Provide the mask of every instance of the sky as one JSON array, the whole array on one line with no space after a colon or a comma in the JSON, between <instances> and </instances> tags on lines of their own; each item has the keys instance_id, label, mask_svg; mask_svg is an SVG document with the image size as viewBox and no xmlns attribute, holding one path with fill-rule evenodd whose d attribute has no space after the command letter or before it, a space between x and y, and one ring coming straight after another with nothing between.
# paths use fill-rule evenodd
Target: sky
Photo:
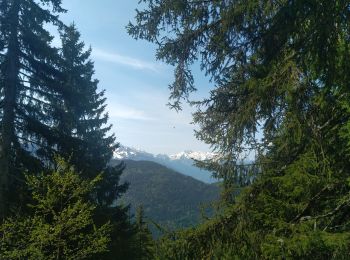
<instances>
[{"instance_id":1,"label":"sky","mask_svg":"<svg viewBox=\"0 0 350 260\"><path fill-rule=\"evenodd\" d=\"M69 11L60 18L67 24L74 22L82 35L82 39L86 45L92 47L92 58L95 63L96 78L100 81L99 88L106 90L107 108L113 126L112 131L116 135L117 141L123 145L140 149L155 154L172 154L187 150L198 151L210 151L209 146L198 140L194 136L195 125L191 124L192 120L191 113L195 110L187 105L178 113L167 106L169 94L168 86L173 80L173 68L155 59L156 46L145 41L135 40L128 34L125 28L129 21L133 21L139 0L63 0L63 7ZM196 86L199 90L192 98L196 100L200 99L207 95L210 84L198 68L194 68L196 82Z\"/></svg>"}]
</instances>

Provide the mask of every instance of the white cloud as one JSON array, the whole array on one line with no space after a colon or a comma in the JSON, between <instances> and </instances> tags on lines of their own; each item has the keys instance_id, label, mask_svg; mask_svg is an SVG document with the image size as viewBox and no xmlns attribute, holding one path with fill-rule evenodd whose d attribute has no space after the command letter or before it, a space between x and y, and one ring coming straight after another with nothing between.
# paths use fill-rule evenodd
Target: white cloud
<instances>
[{"instance_id":1,"label":"white cloud","mask_svg":"<svg viewBox=\"0 0 350 260\"><path fill-rule=\"evenodd\" d=\"M92 55L95 59L97 59L122 65L128 66L136 69L145 70L150 70L155 72L159 72L159 65L155 63L145 61L135 58L119 54L114 52L110 52L97 48L93 48Z\"/></svg>"},{"instance_id":2,"label":"white cloud","mask_svg":"<svg viewBox=\"0 0 350 260\"><path fill-rule=\"evenodd\" d=\"M151 121L156 120L153 117L146 115L143 111L128 107L120 105L114 104L108 104L107 109L108 107L109 116L112 117L122 119L134 120Z\"/></svg>"}]
</instances>

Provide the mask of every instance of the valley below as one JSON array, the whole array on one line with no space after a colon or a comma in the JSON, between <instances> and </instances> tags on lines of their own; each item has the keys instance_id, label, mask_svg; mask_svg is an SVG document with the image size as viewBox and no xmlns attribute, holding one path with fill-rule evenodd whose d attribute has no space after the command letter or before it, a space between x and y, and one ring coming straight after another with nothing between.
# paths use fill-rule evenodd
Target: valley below
<instances>
[{"instance_id":1,"label":"valley below","mask_svg":"<svg viewBox=\"0 0 350 260\"><path fill-rule=\"evenodd\" d=\"M180 172L170 168L166 163L162 164L155 161L156 157L151 156L151 154L132 152L129 149L129 157L126 152L123 159L121 153L111 164L125 163L125 169L121 177L121 183L125 182L129 184L128 190L122 197L119 203L126 205L130 205L130 214L134 215L138 207L142 206L144 211L145 217L154 236L158 236L163 232L172 231L197 225L204 219L213 215L215 206L214 202L218 200L220 191L220 184L207 175L209 172L201 170L191 164L192 160L183 156L183 163L180 159L171 161L163 158L163 162L172 162L172 165L177 165L188 171ZM204 176L200 175L201 172Z\"/></svg>"}]
</instances>

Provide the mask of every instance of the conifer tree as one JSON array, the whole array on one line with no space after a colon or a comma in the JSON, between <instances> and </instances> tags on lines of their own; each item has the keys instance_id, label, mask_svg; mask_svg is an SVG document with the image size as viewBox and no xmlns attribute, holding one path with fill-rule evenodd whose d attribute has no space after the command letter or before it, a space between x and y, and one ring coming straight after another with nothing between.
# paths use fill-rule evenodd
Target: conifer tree
<instances>
[{"instance_id":1,"label":"conifer tree","mask_svg":"<svg viewBox=\"0 0 350 260\"><path fill-rule=\"evenodd\" d=\"M98 92L97 88L99 82L93 78L94 72L94 67L93 63L90 59L91 49L84 50L85 45L80 40L80 34L73 23L61 33L62 45L61 55L62 59L61 67L63 76L62 89L62 97L60 109L56 111L57 115L52 116L57 119L57 129L61 136L60 139L65 140L59 144L58 151L67 157L72 156L72 163L78 166L81 171L84 167L84 172L91 171L90 175L102 170L108 163L116 146L114 136L107 136L107 132L110 130L111 126L104 126L107 124L108 116L105 111L105 100L103 91Z\"/></svg>"},{"instance_id":2,"label":"conifer tree","mask_svg":"<svg viewBox=\"0 0 350 260\"><path fill-rule=\"evenodd\" d=\"M108 134L111 127L108 123L108 115L105 111L105 102L104 91L98 91L98 80L94 79L94 65L90 58L91 48L86 50L84 44L80 39L80 34L74 24L61 30L62 47L60 52L61 56L59 67L62 75L60 99L53 99L52 117L55 121L55 130L58 136L56 153L72 163L81 174L83 178L91 179L101 174L103 178L96 188L94 193L90 194L90 198L97 207L94 216L96 222L102 224L109 221L112 226L110 251L104 255L104 259L114 259L117 255L121 257L131 253L131 238L133 234L132 227L129 222L128 207L121 206L116 202L126 190L128 185L119 183L122 172L125 164L110 165L114 150L118 147L114 135Z\"/></svg>"},{"instance_id":3,"label":"conifer tree","mask_svg":"<svg viewBox=\"0 0 350 260\"><path fill-rule=\"evenodd\" d=\"M123 164L112 167L108 165L118 144L115 141L115 136L108 133L112 125L107 125L108 121L108 115L105 111L106 106L105 102L104 91L98 91L98 80L93 79L94 71L94 64L90 59L91 49L85 50L85 45L80 39L80 34L73 23L61 32L62 45L60 69L62 74L61 89L60 93L61 99L53 99L54 107L52 117L55 121L55 128L58 134L57 153L71 162L82 174L86 178L93 178L98 174L103 173L104 179L100 185L100 189L97 193L95 198L100 205L107 207L115 203L117 199L126 189L127 185L119 185L119 177L123 169Z\"/></svg>"},{"instance_id":4,"label":"conifer tree","mask_svg":"<svg viewBox=\"0 0 350 260\"><path fill-rule=\"evenodd\" d=\"M31 192L32 201L29 205L31 213L25 216L18 215L14 218L8 218L0 227L0 251L1 259L91 259L98 256L107 251L110 238L111 227L109 223L99 226L97 226L93 219L93 213L95 209L95 205L88 201L87 197L101 180L101 175L92 180L84 180L74 169L61 159L57 159L56 169L46 174L28 175L26 180Z\"/></svg>"},{"instance_id":5,"label":"conifer tree","mask_svg":"<svg viewBox=\"0 0 350 260\"><path fill-rule=\"evenodd\" d=\"M39 151L39 147L48 147L54 137L51 120L48 116L50 108L47 100L55 95L57 84L53 79L57 76L57 72L52 64L56 63L58 58L57 51L49 45L52 39L48 31L44 29L44 24L61 24L55 14L65 11L61 8L61 0L44 0L39 2L32 0L1 0L0 5L1 54L0 75L1 94L0 99L0 178L0 218L8 214L12 198L19 198L14 194L10 196L8 192L16 190L16 194L20 194L18 181L22 178L18 172L39 167L40 163L31 151Z\"/></svg>"},{"instance_id":6,"label":"conifer tree","mask_svg":"<svg viewBox=\"0 0 350 260\"><path fill-rule=\"evenodd\" d=\"M138 259L152 259L153 257L153 252L154 246L153 242L152 235L145 221L144 211L142 206L139 206L136 211L135 222L135 226L136 230L134 238L135 248L135 258Z\"/></svg>"},{"instance_id":7,"label":"conifer tree","mask_svg":"<svg viewBox=\"0 0 350 260\"><path fill-rule=\"evenodd\" d=\"M180 242L184 244L193 243L188 258L199 253L202 258L215 258L215 246L224 248L231 247L232 256L245 259L258 258L268 259L291 258L345 259L349 257L349 194L350 190L349 181L349 125L350 119L349 100L349 67L350 1L262 1L258 0L240 1L151 1L145 0L145 10L138 11L135 25L129 24L129 33L136 38L144 39L158 44L157 57L176 66L174 83L171 87L171 97L176 108L195 88L190 65L199 58L203 70L210 76L215 84L209 98L198 103L198 110L193 119L201 127L196 136L209 144L221 155L219 159L206 165L229 184L240 180L242 171L239 162L243 154L252 150L258 154L250 172L255 175L253 184L244 190L235 204L227 204L229 209L226 215L192 233L188 232ZM209 248L206 240L215 241ZM248 184L245 179L241 184ZM248 173L248 181L252 180Z\"/></svg>"}]
</instances>

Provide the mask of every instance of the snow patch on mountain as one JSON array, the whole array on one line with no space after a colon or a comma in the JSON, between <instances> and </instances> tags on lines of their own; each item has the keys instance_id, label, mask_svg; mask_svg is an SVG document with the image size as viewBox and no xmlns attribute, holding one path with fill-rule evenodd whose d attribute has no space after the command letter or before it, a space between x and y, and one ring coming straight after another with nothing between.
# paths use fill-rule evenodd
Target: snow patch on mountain
<instances>
[{"instance_id":1,"label":"snow patch on mountain","mask_svg":"<svg viewBox=\"0 0 350 260\"><path fill-rule=\"evenodd\" d=\"M131 159L141 157L154 157L154 155L141 150L141 149L127 147L125 146L120 146L114 153L113 157L116 159Z\"/></svg>"},{"instance_id":2,"label":"snow patch on mountain","mask_svg":"<svg viewBox=\"0 0 350 260\"><path fill-rule=\"evenodd\" d=\"M114 153L114 158L120 160L127 159L134 160L138 161L143 160L156 162L181 173L192 177L204 182L209 183L217 182L217 180L212 177L212 173L208 171L201 169L194 165L195 161L201 161L208 160L212 159L217 156L215 153L195 151L186 151L171 155L162 154L154 155L150 153L137 149L124 146L120 146Z\"/></svg>"},{"instance_id":3,"label":"snow patch on mountain","mask_svg":"<svg viewBox=\"0 0 350 260\"><path fill-rule=\"evenodd\" d=\"M191 151L185 151L174 155L170 155L169 157L171 160L190 159L194 160L203 161L212 159L217 155L214 153L209 152Z\"/></svg>"},{"instance_id":4,"label":"snow patch on mountain","mask_svg":"<svg viewBox=\"0 0 350 260\"><path fill-rule=\"evenodd\" d=\"M124 146L120 146L115 152L114 154L114 158L117 159L131 159L137 157L151 157L160 159L175 160L179 160L186 159L202 161L207 160L213 159L217 155L214 153L209 152L191 151L192 150L185 151L172 155L161 154L155 155L152 154L141 150L140 149L132 148Z\"/></svg>"}]
</instances>

